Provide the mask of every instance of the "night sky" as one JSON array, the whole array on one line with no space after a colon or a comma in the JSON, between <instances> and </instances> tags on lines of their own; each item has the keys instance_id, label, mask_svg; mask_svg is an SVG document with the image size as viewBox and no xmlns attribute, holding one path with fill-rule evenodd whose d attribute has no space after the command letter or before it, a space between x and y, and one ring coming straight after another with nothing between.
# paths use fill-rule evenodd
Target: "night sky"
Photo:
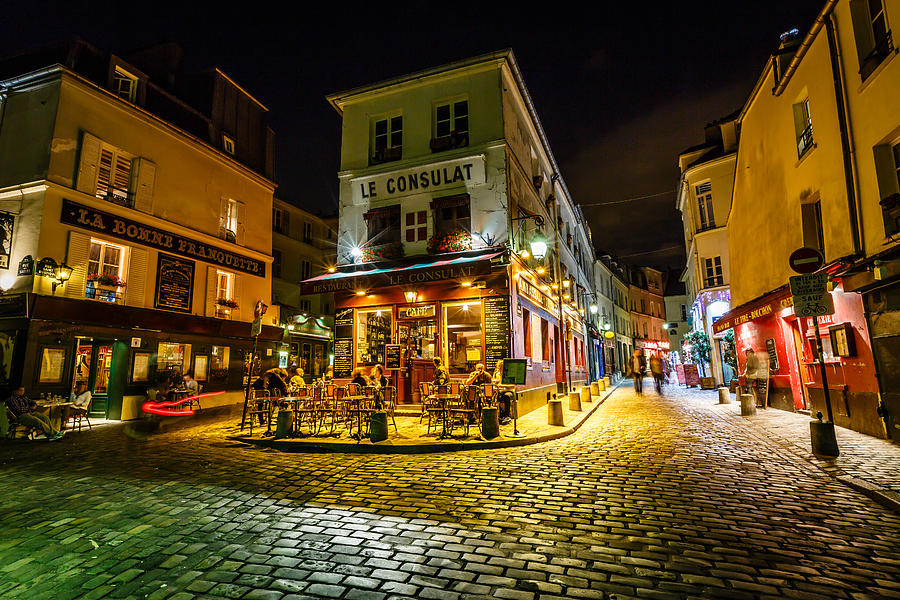
<instances>
[{"instance_id":1,"label":"night sky","mask_svg":"<svg viewBox=\"0 0 900 600\"><path fill-rule=\"evenodd\" d=\"M97 8L88 11L70 2L6 2L0 22L0 55L77 35L104 49L123 52L162 41L177 40L185 48L187 67L218 66L269 107L276 136L276 174L281 197L315 212L336 213L341 118L323 99L328 93L507 47L513 48L568 188L591 224L595 246L633 263L681 267L684 262L683 236L673 194L678 180L677 153L703 140L703 125L741 107L783 31L796 27L805 33L824 3L820 0L764 0L737 2L671 2L658 9L651 3L596 3L593 9L551 2L530 10L524 2L492 7L481 3L366 3L326 3L286 10L260 1L234 7L188 2L91 3ZM649 194L653 197L627 202L620 201Z\"/></svg>"}]
</instances>

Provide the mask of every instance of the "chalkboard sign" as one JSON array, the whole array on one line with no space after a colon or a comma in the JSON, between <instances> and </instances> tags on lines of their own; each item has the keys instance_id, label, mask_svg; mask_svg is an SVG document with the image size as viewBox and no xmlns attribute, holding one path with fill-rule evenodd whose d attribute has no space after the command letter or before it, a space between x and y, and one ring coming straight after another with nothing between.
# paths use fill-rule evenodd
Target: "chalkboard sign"
<instances>
[{"instance_id":1,"label":"chalkboard sign","mask_svg":"<svg viewBox=\"0 0 900 600\"><path fill-rule=\"evenodd\" d=\"M698 368L696 364L685 364L684 366L685 384L690 387L700 385L700 380L699 375Z\"/></svg>"},{"instance_id":2,"label":"chalkboard sign","mask_svg":"<svg viewBox=\"0 0 900 600\"><path fill-rule=\"evenodd\" d=\"M336 339L334 343L334 378L340 378L349 377L352 372L352 339Z\"/></svg>"},{"instance_id":3,"label":"chalkboard sign","mask_svg":"<svg viewBox=\"0 0 900 600\"><path fill-rule=\"evenodd\" d=\"M335 339L352 339L353 335L353 308L347 308L336 312L334 323L335 329Z\"/></svg>"},{"instance_id":4,"label":"chalkboard sign","mask_svg":"<svg viewBox=\"0 0 900 600\"><path fill-rule=\"evenodd\" d=\"M492 371L495 367L498 360L510 357L510 331L509 298L504 296L487 298L484 301L485 333L485 343L486 347L485 366L487 371Z\"/></svg>"},{"instance_id":5,"label":"chalkboard sign","mask_svg":"<svg viewBox=\"0 0 900 600\"><path fill-rule=\"evenodd\" d=\"M385 347L385 369L401 369L401 355L402 345L387 344Z\"/></svg>"},{"instance_id":6,"label":"chalkboard sign","mask_svg":"<svg viewBox=\"0 0 900 600\"><path fill-rule=\"evenodd\" d=\"M762 379L761 378L757 380L757 386L756 390L757 398L757 405L767 408L768 404L769 378Z\"/></svg>"},{"instance_id":7,"label":"chalkboard sign","mask_svg":"<svg viewBox=\"0 0 900 600\"><path fill-rule=\"evenodd\" d=\"M774 339L767 339L765 342L769 360L769 368L770 372L776 372L779 366L778 363L777 353Z\"/></svg>"},{"instance_id":8,"label":"chalkboard sign","mask_svg":"<svg viewBox=\"0 0 900 600\"><path fill-rule=\"evenodd\" d=\"M158 258L157 281L155 300L155 307L179 312L190 313L192 309L194 274L195 262L160 253Z\"/></svg>"}]
</instances>

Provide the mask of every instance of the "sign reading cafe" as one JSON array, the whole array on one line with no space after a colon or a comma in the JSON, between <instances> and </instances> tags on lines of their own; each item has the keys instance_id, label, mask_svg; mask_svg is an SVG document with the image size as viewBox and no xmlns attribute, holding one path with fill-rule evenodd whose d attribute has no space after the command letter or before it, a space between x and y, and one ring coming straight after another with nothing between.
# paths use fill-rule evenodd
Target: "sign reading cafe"
<instances>
[{"instance_id":1,"label":"sign reading cafe","mask_svg":"<svg viewBox=\"0 0 900 600\"><path fill-rule=\"evenodd\" d=\"M228 268L237 271L263 277L265 276L265 262L247 257L225 250L129 219L82 205L67 199L63 199L60 221L65 224L71 225L120 239Z\"/></svg>"},{"instance_id":2,"label":"sign reading cafe","mask_svg":"<svg viewBox=\"0 0 900 600\"><path fill-rule=\"evenodd\" d=\"M485 165L483 156L477 156L440 162L428 165L365 177L350 180L353 200L354 204L363 204L388 198L452 188L467 187L485 182Z\"/></svg>"}]
</instances>

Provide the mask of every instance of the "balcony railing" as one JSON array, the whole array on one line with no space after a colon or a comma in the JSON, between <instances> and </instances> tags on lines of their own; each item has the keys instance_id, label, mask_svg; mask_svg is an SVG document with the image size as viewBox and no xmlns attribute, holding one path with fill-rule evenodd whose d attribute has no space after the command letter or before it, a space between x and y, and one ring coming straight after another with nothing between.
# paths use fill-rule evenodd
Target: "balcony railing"
<instances>
[{"instance_id":1,"label":"balcony railing","mask_svg":"<svg viewBox=\"0 0 900 600\"><path fill-rule=\"evenodd\" d=\"M798 154L798 158L802 157L814 144L812 127L811 122L799 136L797 142Z\"/></svg>"},{"instance_id":2,"label":"balcony railing","mask_svg":"<svg viewBox=\"0 0 900 600\"><path fill-rule=\"evenodd\" d=\"M96 195L100 199L129 208L134 208L134 193L126 189L107 186L106 189L98 189Z\"/></svg>"},{"instance_id":3,"label":"balcony railing","mask_svg":"<svg viewBox=\"0 0 900 600\"><path fill-rule=\"evenodd\" d=\"M860 75L863 80L867 79L883 61L894 50L891 31L888 30L881 39L876 41L875 47L872 50L861 62Z\"/></svg>"},{"instance_id":4,"label":"balcony railing","mask_svg":"<svg viewBox=\"0 0 900 600\"><path fill-rule=\"evenodd\" d=\"M402 146L396 146L398 147L376 149L374 155L370 157L370 164L379 164L399 160L402 156Z\"/></svg>"},{"instance_id":5,"label":"balcony railing","mask_svg":"<svg viewBox=\"0 0 900 600\"><path fill-rule=\"evenodd\" d=\"M451 149L460 148L464 147L468 145L468 133L466 132L459 133L454 131L448 136L444 136L430 139L430 148L432 152L439 152Z\"/></svg>"}]
</instances>

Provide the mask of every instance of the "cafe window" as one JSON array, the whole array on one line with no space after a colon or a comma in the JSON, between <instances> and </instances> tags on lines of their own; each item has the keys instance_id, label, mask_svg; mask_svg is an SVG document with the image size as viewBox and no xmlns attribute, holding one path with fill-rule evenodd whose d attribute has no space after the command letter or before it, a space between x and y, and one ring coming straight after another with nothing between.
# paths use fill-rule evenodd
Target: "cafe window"
<instances>
[{"instance_id":1,"label":"cafe window","mask_svg":"<svg viewBox=\"0 0 900 600\"><path fill-rule=\"evenodd\" d=\"M85 291L85 298L117 303L122 301L126 283L123 278L127 254L127 248L123 246L96 239L91 239L88 261L87 279Z\"/></svg>"},{"instance_id":2,"label":"cafe window","mask_svg":"<svg viewBox=\"0 0 900 600\"><path fill-rule=\"evenodd\" d=\"M224 271L216 270L216 279L215 316L222 318L230 316L231 312L235 307L228 304L237 304L234 295L234 274Z\"/></svg>"},{"instance_id":3,"label":"cafe window","mask_svg":"<svg viewBox=\"0 0 900 600\"><path fill-rule=\"evenodd\" d=\"M132 103L136 102L136 96L138 84L138 77L130 73L121 67L116 66L114 70L113 81L113 90L116 95Z\"/></svg>"},{"instance_id":4,"label":"cafe window","mask_svg":"<svg viewBox=\"0 0 900 600\"><path fill-rule=\"evenodd\" d=\"M467 231L471 231L471 218L469 196L467 194L457 196L438 198L431 202L431 206L434 211L435 225L435 233L442 234L450 233L457 230Z\"/></svg>"},{"instance_id":5,"label":"cafe window","mask_svg":"<svg viewBox=\"0 0 900 600\"><path fill-rule=\"evenodd\" d=\"M443 305L444 351L445 362L451 374L467 374L474 370L476 364L483 361L482 300L470 300Z\"/></svg>"},{"instance_id":6,"label":"cafe window","mask_svg":"<svg viewBox=\"0 0 900 600\"><path fill-rule=\"evenodd\" d=\"M405 214L404 233L404 238L406 242L412 242L423 241L427 239L427 211L421 211L409 212Z\"/></svg>"},{"instance_id":7,"label":"cafe window","mask_svg":"<svg viewBox=\"0 0 900 600\"><path fill-rule=\"evenodd\" d=\"M358 310L356 314L356 341L357 363L363 365L384 364L385 345L391 343L392 325L391 307L384 307L368 310Z\"/></svg>"},{"instance_id":8,"label":"cafe window","mask_svg":"<svg viewBox=\"0 0 900 600\"><path fill-rule=\"evenodd\" d=\"M158 345L156 366L157 365L157 374L171 373L176 372L182 375L185 371L185 366L190 355L190 345L166 342L160 342Z\"/></svg>"},{"instance_id":9,"label":"cafe window","mask_svg":"<svg viewBox=\"0 0 900 600\"><path fill-rule=\"evenodd\" d=\"M214 379L224 379L227 375L229 367L230 351L230 347L224 346L212 346L210 350L209 361L210 376Z\"/></svg>"}]
</instances>

